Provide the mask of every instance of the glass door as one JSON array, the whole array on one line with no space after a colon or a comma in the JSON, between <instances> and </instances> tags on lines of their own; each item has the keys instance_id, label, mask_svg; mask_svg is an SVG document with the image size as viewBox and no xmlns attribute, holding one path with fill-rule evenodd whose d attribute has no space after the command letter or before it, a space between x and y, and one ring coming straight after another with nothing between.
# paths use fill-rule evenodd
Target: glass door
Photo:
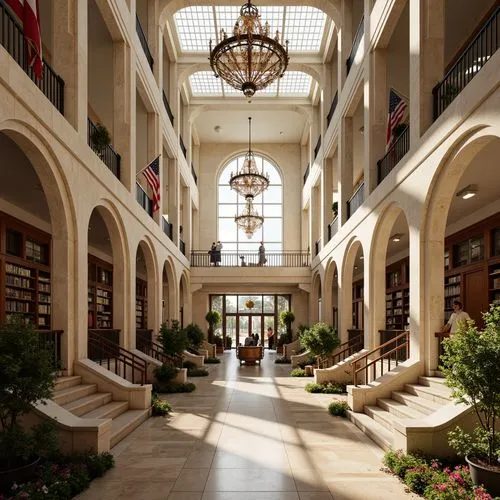
<instances>
[{"instance_id":1,"label":"glass door","mask_svg":"<svg viewBox=\"0 0 500 500\"><path fill-rule=\"evenodd\" d=\"M251 324L249 315L237 315L237 330L236 337L237 345L245 345L245 340L250 333Z\"/></svg>"},{"instance_id":2,"label":"glass door","mask_svg":"<svg viewBox=\"0 0 500 500\"><path fill-rule=\"evenodd\" d=\"M264 336L264 332L262 330L262 321L263 317L259 314L260 315L252 315L251 318L251 334L253 335L257 334L258 336L258 345L262 344Z\"/></svg>"},{"instance_id":3,"label":"glass door","mask_svg":"<svg viewBox=\"0 0 500 500\"><path fill-rule=\"evenodd\" d=\"M237 340L237 330L236 326L237 320L236 316L231 315L227 315L226 318L226 328L225 330L226 334L226 338L231 338L231 347L234 348L238 345Z\"/></svg>"}]
</instances>

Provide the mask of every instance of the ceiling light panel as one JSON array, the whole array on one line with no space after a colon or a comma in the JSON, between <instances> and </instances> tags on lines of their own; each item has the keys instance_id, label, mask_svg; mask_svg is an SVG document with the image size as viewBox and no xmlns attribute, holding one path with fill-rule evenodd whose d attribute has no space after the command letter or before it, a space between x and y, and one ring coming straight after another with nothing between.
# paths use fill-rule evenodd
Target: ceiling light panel
<instances>
[{"instance_id":1,"label":"ceiling light panel","mask_svg":"<svg viewBox=\"0 0 500 500\"><path fill-rule=\"evenodd\" d=\"M280 33L280 43L284 43L285 40L281 39L283 28L283 23L284 7L274 6L264 6L259 8L259 12L262 23L268 22L270 29L269 36L274 39L277 29Z\"/></svg>"},{"instance_id":2,"label":"ceiling light panel","mask_svg":"<svg viewBox=\"0 0 500 500\"><path fill-rule=\"evenodd\" d=\"M217 24L217 29L218 31L217 36L219 36L220 31L222 28L226 32L228 37L232 36L234 25L239 16L240 7L234 6L215 6L215 12ZM217 43L221 42L220 38L217 38ZM213 42L213 47L215 44Z\"/></svg>"},{"instance_id":3,"label":"ceiling light panel","mask_svg":"<svg viewBox=\"0 0 500 500\"><path fill-rule=\"evenodd\" d=\"M279 82L279 95L295 95L308 96L310 92L312 80L311 76L304 72L288 71L284 75Z\"/></svg>"},{"instance_id":4,"label":"ceiling light panel","mask_svg":"<svg viewBox=\"0 0 500 500\"><path fill-rule=\"evenodd\" d=\"M289 52L319 52L326 22L326 14L318 9L311 7L288 6L286 11L284 35L285 39L289 41Z\"/></svg>"},{"instance_id":5,"label":"ceiling light panel","mask_svg":"<svg viewBox=\"0 0 500 500\"><path fill-rule=\"evenodd\" d=\"M190 75L189 80L192 96L222 96L222 91L220 81L219 79L215 78L213 73L209 71L201 71Z\"/></svg>"},{"instance_id":6,"label":"ceiling light panel","mask_svg":"<svg viewBox=\"0 0 500 500\"><path fill-rule=\"evenodd\" d=\"M213 14L213 10L211 6L194 6L179 10L174 15L175 23L181 50L188 52L208 52L210 39L215 40L215 26Z\"/></svg>"},{"instance_id":7,"label":"ceiling light panel","mask_svg":"<svg viewBox=\"0 0 500 500\"><path fill-rule=\"evenodd\" d=\"M238 90L230 86L224 81L223 82L224 95L226 96L235 97L241 97L241 98L246 100L246 99L240 90Z\"/></svg>"}]
</instances>

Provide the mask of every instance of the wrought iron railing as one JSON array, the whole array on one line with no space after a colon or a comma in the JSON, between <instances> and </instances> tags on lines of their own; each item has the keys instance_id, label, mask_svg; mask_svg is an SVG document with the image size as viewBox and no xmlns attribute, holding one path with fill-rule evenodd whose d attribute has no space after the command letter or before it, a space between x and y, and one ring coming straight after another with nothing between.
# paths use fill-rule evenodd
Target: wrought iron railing
<instances>
[{"instance_id":1,"label":"wrought iron railing","mask_svg":"<svg viewBox=\"0 0 500 500\"><path fill-rule=\"evenodd\" d=\"M386 372L391 371L391 362L395 368L400 362L409 358L410 340L408 330L388 341L373 349L357 359L352 363L354 376L354 385L358 385L358 381L362 380L362 383L367 384L372 381L381 376ZM377 357L373 359L373 354L380 353Z\"/></svg>"},{"instance_id":2,"label":"wrought iron railing","mask_svg":"<svg viewBox=\"0 0 500 500\"><path fill-rule=\"evenodd\" d=\"M321 134L318 138L316 145L314 149L314 160L317 157L321 147L321 141L322 139Z\"/></svg>"},{"instance_id":3,"label":"wrought iron railing","mask_svg":"<svg viewBox=\"0 0 500 500\"><path fill-rule=\"evenodd\" d=\"M334 97L329 111L327 117L327 126L329 126L332 118L337 106L338 102L338 92L336 92Z\"/></svg>"},{"instance_id":4,"label":"wrought iron railing","mask_svg":"<svg viewBox=\"0 0 500 500\"><path fill-rule=\"evenodd\" d=\"M42 77L41 81L37 78L32 68L29 66L26 51L26 44L23 29L18 23L8 10L4 2L0 0L0 43L28 76L56 108L62 114L64 114L64 81L51 67L45 60L43 62Z\"/></svg>"},{"instance_id":5,"label":"wrought iron railing","mask_svg":"<svg viewBox=\"0 0 500 500\"><path fill-rule=\"evenodd\" d=\"M133 383L139 383L142 385L146 383L147 367L147 362L135 354L123 348L119 345L106 339L99 333L89 330L88 335L88 357L93 361L98 363L119 376Z\"/></svg>"},{"instance_id":6,"label":"wrought iron railing","mask_svg":"<svg viewBox=\"0 0 500 500\"><path fill-rule=\"evenodd\" d=\"M338 216L336 216L333 220L328 226L328 240L329 242L338 231L338 225L339 227L338 220Z\"/></svg>"},{"instance_id":7,"label":"wrought iron railing","mask_svg":"<svg viewBox=\"0 0 500 500\"><path fill-rule=\"evenodd\" d=\"M352 66L364 32L364 16L362 16L355 35L352 45L351 49L350 54L346 61L346 74L348 75Z\"/></svg>"},{"instance_id":8,"label":"wrought iron railing","mask_svg":"<svg viewBox=\"0 0 500 500\"><path fill-rule=\"evenodd\" d=\"M148 42L144 32L138 16L136 14L136 31L138 35L140 42L151 70L153 70L154 59L149 48Z\"/></svg>"},{"instance_id":9,"label":"wrought iron railing","mask_svg":"<svg viewBox=\"0 0 500 500\"><path fill-rule=\"evenodd\" d=\"M191 170L192 176L194 180L196 185L197 185L197 180L198 180L196 172L194 168L194 166L192 162L191 164Z\"/></svg>"},{"instance_id":10,"label":"wrought iron railing","mask_svg":"<svg viewBox=\"0 0 500 500\"><path fill-rule=\"evenodd\" d=\"M171 123L173 127L174 121L174 116L171 110L165 91L162 92L163 96L163 102Z\"/></svg>"},{"instance_id":11,"label":"wrought iron railing","mask_svg":"<svg viewBox=\"0 0 500 500\"><path fill-rule=\"evenodd\" d=\"M119 345L120 343L120 330L118 329L89 329L88 331L93 333L95 335L99 335L106 340L114 343Z\"/></svg>"},{"instance_id":12,"label":"wrought iron railing","mask_svg":"<svg viewBox=\"0 0 500 500\"><path fill-rule=\"evenodd\" d=\"M314 256L317 256L319 254L321 247L321 239L315 241L314 246L315 251Z\"/></svg>"},{"instance_id":13,"label":"wrought iron railing","mask_svg":"<svg viewBox=\"0 0 500 500\"><path fill-rule=\"evenodd\" d=\"M182 356L171 356L164 353L163 346L159 343L154 341L150 338L141 332L137 332L136 341L136 348L140 351L151 357L160 361L165 364L168 364L176 366L182 366Z\"/></svg>"},{"instance_id":14,"label":"wrought iron railing","mask_svg":"<svg viewBox=\"0 0 500 500\"><path fill-rule=\"evenodd\" d=\"M165 218L162 218L162 228L165 234L172 240L173 240L173 224L168 222Z\"/></svg>"},{"instance_id":15,"label":"wrought iron railing","mask_svg":"<svg viewBox=\"0 0 500 500\"><path fill-rule=\"evenodd\" d=\"M328 368L335 365L340 362L363 349L364 343L364 334L360 334L355 337L351 338L347 341L339 345L334 351L332 356L326 357L319 360L318 359L318 363L321 368Z\"/></svg>"},{"instance_id":16,"label":"wrought iron railing","mask_svg":"<svg viewBox=\"0 0 500 500\"><path fill-rule=\"evenodd\" d=\"M438 118L443 112L481 69L484 65L493 55L500 46L500 32L499 27L500 7L498 7L486 22L479 32L474 38L442 80L433 89L433 102L434 120Z\"/></svg>"},{"instance_id":17,"label":"wrought iron railing","mask_svg":"<svg viewBox=\"0 0 500 500\"><path fill-rule=\"evenodd\" d=\"M351 197L347 202L347 218L350 218L359 207L363 204L364 200L364 182L362 182L354 193Z\"/></svg>"},{"instance_id":18,"label":"wrought iron railing","mask_svg":"<svg viewBox=\"0 0 500 500\"><path fill-rule=\"evenodd\" d=\"M305 171L303 178L303 182L305 186L307 179L309 175L310 169L310 165L308 164Z\"/></svg>"},{"instance_id":19,"label":"wrought iron railing","mask_svg":"<svg viewBox=\"0 0 500 500\"><path fill-rule=\"evenodd\" d=\"M187 159L187 149L184 143L183 139L181 135L179 135L179 141L181 149L185 158Z\"/></svg>"},{"instance_id":20,"label":"wrought iron railing","mask_svg":"<svg viewBox=\"0 0 500 500\"><path fill-rule=\"evenodd\" d=\"M95 143L93 138L97 132L97 128L90 118L88 118L88 145L97 155L113 174L120 180L120 168L121 158L119 154L115 152L111 145L104 146L100 146Z\"/></svg>"},{"instance_id":21,"label":"wrought iron railing","mask_svg":"<svg viewBox=\"0 0 500 500\"><path fill-rule=\"evenodd\" d=\"M186 251L185 242L181 239L179 239L179 248L182 254L185 255L186 255Z\"/></svg>"},{"instance_id":22,"label":"wrought iron railing","mask_svg":"<svg viewBox=\"0 0 500 500\"><path fill-rule=\"evenodd\" d=\"M259 262L259 256L258 252L227 252L221 251L221 262L217 262L217 266L228 267L308 267L310 264L310 253L307 251L292 251L270 252L265 252L266 263L262 265ZM216 264L212 262L210 251L193 250L191 253L191 267L209 267Z\"/></svg>"},{"instance_id":23,"label":"wrought iron railing","mask_svg":"<svg viewBox=\"0 0 500 500\"><path fill-rule=\"evenodd\" d=\"M54 367L58 370L60 370L64 368L61 363L62 363L61 351L61 346L63 331L61 330L38 330L37 332L39 335L40 346L50 351Z\"/></svg>"},{"instance_id":24,"label":"wrought iron railing","mask_svg":"<svg viewBox=\"0 0 500 500\"><path fill-rule=\"evenodd\" d=\"M153 203L152 201L139 183L136 183L136 200L151 217L153 216Z\"/></svg>"},{"instance_id":25,"label":"wrought iron railing","mask_svg":"<svg viewBox=\"0 0 500 500\"><path fill-rule=\"evenodd\" d=\"M398 136L382 159L377 161L377 184L380 184L391 171L407 153L410 148L410 139L409 126L406 126L402 133Z\"/></svg>"}]
</instances>

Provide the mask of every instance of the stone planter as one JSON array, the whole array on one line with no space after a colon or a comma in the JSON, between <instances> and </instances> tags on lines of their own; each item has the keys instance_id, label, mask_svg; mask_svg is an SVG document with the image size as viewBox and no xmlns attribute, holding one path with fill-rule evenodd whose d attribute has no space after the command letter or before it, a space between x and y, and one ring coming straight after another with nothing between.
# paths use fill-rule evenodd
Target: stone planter
<instances>
[{"instance_id":1,"label":"stone planter","mask_svg":"<svg viewBox=\"0 0 500 500\"><path fill-rule=\"evenodd\" d=\"M223 354L224 352L224 350L222 346L217 346L216 349L216 354Z\"/></svg>"},{"instance_id":2,"label":"stone planter","mask_svg":"<svg viewBox=\"0 0 500 500\"><path fill-rule=\"evenodd\" d=\"M474 458L465 457L470 469L471 479L475 485L483 485L491 496L494 497L500 496L500 472L488 468L482 465L480 465L474 462Z\"/></svg>"}]
</instances>

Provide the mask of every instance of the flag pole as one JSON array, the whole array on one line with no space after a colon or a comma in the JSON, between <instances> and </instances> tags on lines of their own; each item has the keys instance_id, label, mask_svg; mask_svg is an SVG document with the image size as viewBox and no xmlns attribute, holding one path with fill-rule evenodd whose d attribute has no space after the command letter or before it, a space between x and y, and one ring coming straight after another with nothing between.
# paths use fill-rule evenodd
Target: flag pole
<instances>
[{"instance_id":1,"label":"flag pole","mask_svg":"<svg viewBox=\"0 0 500 500\"><path fill-rule=\"evenodd\" d=\"M152 164L155 160L159 159L162 155L160 153L159 155L146 165L146 167L145 167L138 172L136 173L136 177L138 176Z\"/></svg>"}]
</instances>

